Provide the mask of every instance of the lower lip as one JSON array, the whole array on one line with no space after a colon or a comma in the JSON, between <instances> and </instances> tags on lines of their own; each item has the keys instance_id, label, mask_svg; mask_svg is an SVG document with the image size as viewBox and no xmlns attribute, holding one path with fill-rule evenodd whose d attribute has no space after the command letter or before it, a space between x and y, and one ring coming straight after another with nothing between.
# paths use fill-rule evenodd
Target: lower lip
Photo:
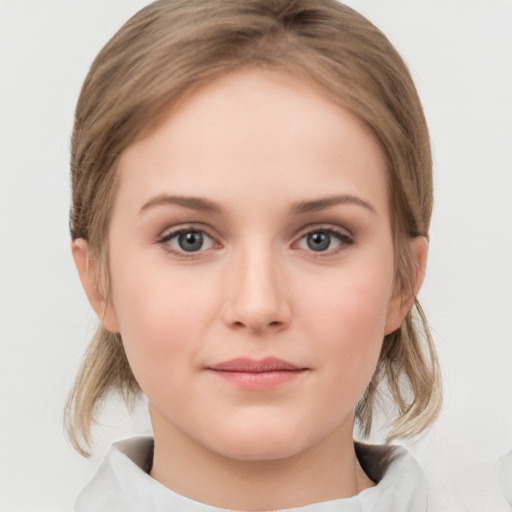
<instances>
[{"instance_id":1,"label":"lower lip","mask_svg":"<svg viewBox=\"0 0 512 512\"><path fill-rule=\"evenodd\" d=\"M276 388L295 379L304 374L307 370L279 370L264 372L244 372L215 370L210 370L222 379L245 389L256 390L262 390Z\"/></svg>"}]
</instances>

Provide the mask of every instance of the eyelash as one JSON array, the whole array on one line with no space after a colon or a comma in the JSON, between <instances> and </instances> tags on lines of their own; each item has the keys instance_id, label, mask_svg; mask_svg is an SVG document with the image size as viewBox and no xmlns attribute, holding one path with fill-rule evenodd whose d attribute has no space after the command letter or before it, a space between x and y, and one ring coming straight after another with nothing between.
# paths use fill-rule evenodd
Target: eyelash
<instances>
[{"instance_id":1,"label":"eyelash","mask_svg":"<svg viewBox=\"0 0 512 512\"><path fill-rule=\"evenodd\" d=\"M215 238L208 233L203 227L185 226L166 233L157 240L157 243L168 253L184 258L192 258L197 257L198 254L203 252L212 248L217 248L222 247L220 243L216 242ZM170 245L171 240L183 234L198 233L204 238L205 236L212 241L212 247L205 249L201 249L197 251L187 251L174 248Z\"/></svg>"},{"instance_id":2,"label":"eyelash","mask_svg":"<svg viewBox=\"0 0 512 512\"><path fill-rule=\"evenodd\" d=\"M330 236L329 246L331 243L333 238L337 240L339 244L337 247L323 251L316 251L312 249L304 249L306 252L311 253L311 256L316 257L328 257L338 253L346 249L355 243L353 236L347 233L347 231L330 227L321 226L317 227L309 228L300 236L299 241L294 244L295 245L304 240L306 240L309 235L318 234L324 234Z\"/></svg>"},{"instance_id":3,"label":"eyelash","mask_svg":"<svg viewBox=\"0 0 512 512\"><path fill-rule=\"evenodd\" d=\"M202 227L188 226L175 229L165 234L156 241L166 252L184 258L193 258L206 251L222 247L222 245ZM332 238L336 239L339 245L333 249L317 251L311 248L302 250L309 253L314 257L327 257L342 251L355 243L354 238L344 230L340 230L333 227L318 226L320 227L310 227L301 234L297 241L292 244L292 247L296 246L302 241L307 239L308 235L321 234L330 236L329 243L329 247L332 243ZM188 251L172 247L170 243L173 239L181 235L195 233L202 235L203 241L205 236L211 240L211 247L203 248L196 251Z\"/></svg>"}]
</instances>

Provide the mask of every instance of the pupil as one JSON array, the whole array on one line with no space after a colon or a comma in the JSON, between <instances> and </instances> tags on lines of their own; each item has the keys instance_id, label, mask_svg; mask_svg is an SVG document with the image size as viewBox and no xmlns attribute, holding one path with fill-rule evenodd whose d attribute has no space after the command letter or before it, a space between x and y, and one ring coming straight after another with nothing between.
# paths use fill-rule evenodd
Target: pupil
<instances>
[{"instance_id":1,"label":"pupil","mask_svg":"<svg viewBox=\"0 0 512 512\"><path fill-rule=\"evenodd\" d=\"M330 242L330 236L325 233L318 232L314 233L308 235L307 239L307 243L309 248L314 251L322 251L328 249Z\"/></svg>"},{"instance_id":2,"label":"pupil","mask_svg":"<svg viewBox=\"0 0 512 512\"><path fill-rule=\"evenodd\" d=\"M185 251L190 252L200 250L203 244L203 235L198 232L193 231L180 234L178 240L180 248Z\"/></svg>"}]
</instances>

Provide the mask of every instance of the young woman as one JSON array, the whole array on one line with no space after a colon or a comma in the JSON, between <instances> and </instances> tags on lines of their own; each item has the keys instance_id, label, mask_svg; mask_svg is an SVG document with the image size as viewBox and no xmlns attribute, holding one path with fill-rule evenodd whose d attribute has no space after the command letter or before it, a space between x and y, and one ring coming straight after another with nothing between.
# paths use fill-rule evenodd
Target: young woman
<instances>
[{"instance_id":1,"label":"young woman","mask_svg":"<svg viewBox=\"0 0 512 512\"><path fill-rule=\"evenodd\" d=\"M406 66L384 35L362 16L334 0L218 0L161 0L148 6L128 21L98 55L85 81L77 106L72 149L72 250L81 280L101 323L87 353L68 402L67 417L71 440L86 455L96 408L109 392L118 392L128 401L142 393L147 397L154 438L136 438L113 445L99 471L77 500L76 510L276 510L426 510L427 484L415 460L400 447L353 443L354 424L367 435L380 397L388 396L389 440L417 435L435 420L441 404L440 378L434 346L416 296L424 278L432 203L432 168L428 133L421 105Z\"/></svg>"}]
</instances>

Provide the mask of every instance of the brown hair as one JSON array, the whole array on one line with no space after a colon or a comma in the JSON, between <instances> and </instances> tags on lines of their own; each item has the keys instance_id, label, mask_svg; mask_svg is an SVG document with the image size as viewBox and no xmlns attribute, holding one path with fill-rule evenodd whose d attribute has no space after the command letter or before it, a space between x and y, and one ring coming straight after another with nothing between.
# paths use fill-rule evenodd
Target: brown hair
<instances>
[{"instance_id":1,"label":"brown hair","mask_svg":"<svg viewBox=\"0 0 512 512\"><path fill-rule=\"evenodd\" d=\"M317 83L337 102L352 111L374 130L387 154L389 171L389 193L394 236L396 284L400 289L411 290L414 271L408 240L413 236L428 236L432 207L432 165L428 132L420 101L406 65L386 37L364 17L335 0L159 0L142 9L118 31L97 56L84 83L76 109L71 158L72 187L71 232L73 239L82 238L88 242L90 258L95 260L100 291L108 301L109 286L107 239L116 186L116 163L126 148L156 123L172 104L187 91L227 73L250 66L261 66L289 72ZM437 417L441 403L440 373L433 342L421 307L417 301L399 329L385 337L376 371L356 410L356 417L365 436L370 433L373 413L379 396L387 390L396 406L396 415L388 439L417 435ZM66 426L74 446L84 455L91 444L91 430L98 404L112 391L119 392L128 403L141 392L127 361L120 335L111 333L100 326L89 346L66 406Z\"/></svg>"}]
</instances>

